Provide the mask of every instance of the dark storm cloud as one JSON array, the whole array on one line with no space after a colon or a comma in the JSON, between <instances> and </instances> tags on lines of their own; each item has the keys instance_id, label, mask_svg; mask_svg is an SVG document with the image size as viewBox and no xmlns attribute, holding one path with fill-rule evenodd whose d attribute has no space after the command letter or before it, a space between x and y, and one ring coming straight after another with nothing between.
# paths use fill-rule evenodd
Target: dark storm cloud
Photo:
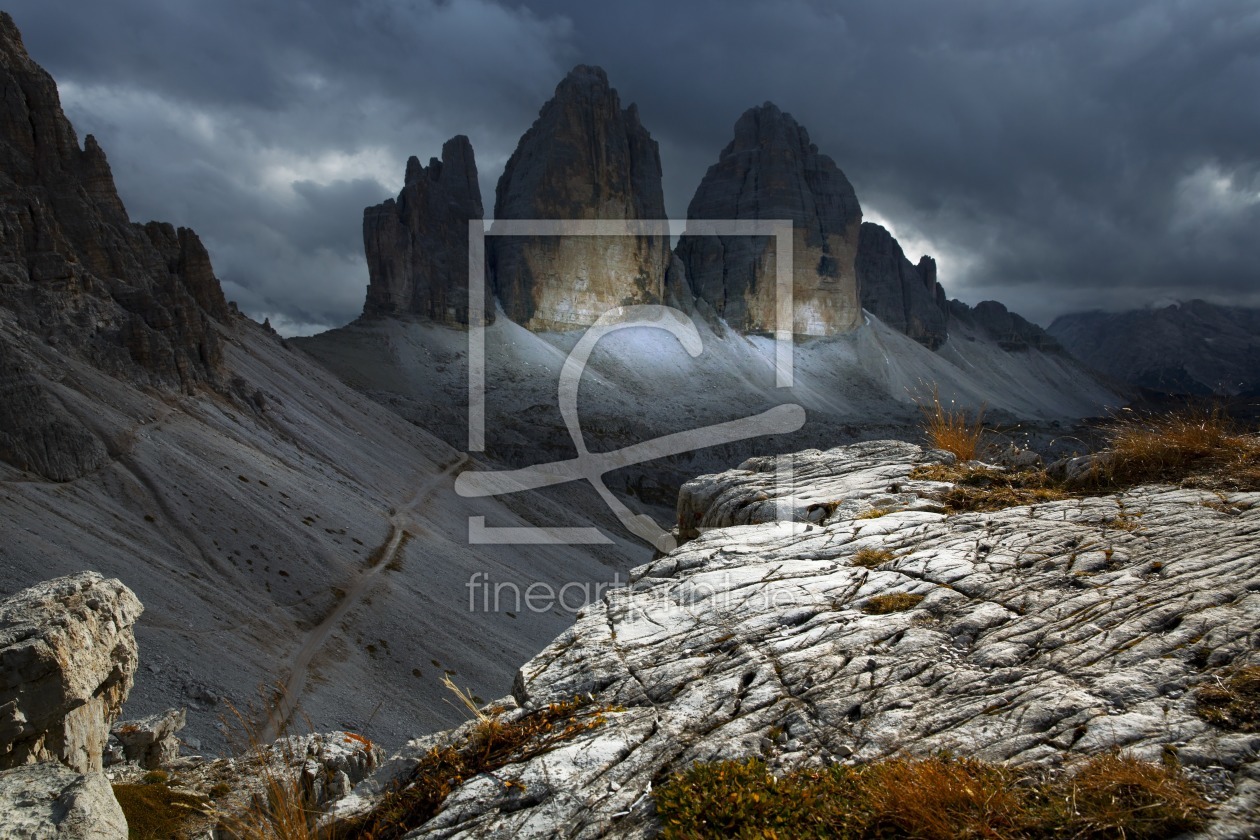
<instances>
[{"instance_id":1,"label":"dark storm cloud","mask_svg":"<svg viewBox=\"0 0 1260 840\"><path fill-rule=\"evenodd\" d=\"M341 323L358 313L366 280L358 231L362 207L397 192L407 154L429 157L455 132L473 138L488 209L503 161L564 72L577 61L601 64L662 145L668 211L681 216L700 176L729 138L733 122L745 108L770 99L795 115L852 179L868 216L892 225L912 259L925 251L938 255L947 291L968 301L997 298L1041 322L1071 308L1139 306L1162 298L1202 296L1260 305L1254 243L1260 223L1260 11L1254 3L1206 0L1194 2L954 2L907 0L875 4L699 2L497 4L486 0L186 4L135 0L86 5L61 0L23 0L11 9L34 57L57 76L72 120L101 137L132 215L193 225L207 241L229 292L252 314L282 316L290 329Z\"/></svg>"}]
</instances>

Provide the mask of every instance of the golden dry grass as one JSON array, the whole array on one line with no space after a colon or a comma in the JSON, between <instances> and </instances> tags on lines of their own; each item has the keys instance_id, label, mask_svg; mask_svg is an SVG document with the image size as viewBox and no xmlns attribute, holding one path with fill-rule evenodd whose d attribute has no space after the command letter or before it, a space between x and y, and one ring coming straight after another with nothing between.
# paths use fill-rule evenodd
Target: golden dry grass
<instances>
[{"instance_id":1,"label":"golden dry grass","mask_svg":"<svg viewBox=\"0 0 1260 840\"><path fill-rule=\"evenodd\" d=\"M1177 412L1157 415L1124 411L1107 433L1106 456L1100 459L1085 480L1085 484L1103 488L1122 488L1150 482L1188 483L1197 486L1260 490L1260 438L1242 433L1220 408L1187 408Z\"/></svg>"},{"instance_id":2,"label":"golden dry grass","mask_svg":"<svg viewBox=\"0 0 1260 840\"><path fill-rule=\"evenodd\" d=\"M1008 470L964 464L944 465L940 463L915 467L910 474L910 479L948 482L956 485L945 493L942 499L949 513L984 511L994 511L1017 506L1036 504L1069 498L1075 495L1050 478L1043 469Z\"/></svg>"},{"instance_id":3,"label":"golden dry grass","mask_svg":"<svg viewBox=\"0 0 1260 840\"><path fill-rule=\"evenodd\" d=\"M863 548L858 550L851 559L851 565L858 566L864 568L873 568L895 559L895 555L890 551L883 549L869 548Z\"/></svg>"},{"instance_id":4,"label":"golden dry grass","mask_svg":"<svg viewBox=\"0 0 1260 840\"><path fill-rule=\"evenodd\" d=\"M900 592L898 593L890 593L873 596L862 606L862 611L868 614L880 615L909 610L916 606L924 599L923 595Z\"/></svg>"},{"instance_id":5,"label":"golden dry grass","mask_svg":"<svg viewBox=\"0 0 1260 840\"><path fill-rule=\"evenodd\" d=\"M932 385L930 400L921 400L919 406L923 420L923 432L930 447L951 452L962 462L974 460L978 457L984 432L983 416L985 411L984 406L970 419L962 408L947 407L942 404L938 386Z\"/></svg>"},{"instance_id":6,"label":"golden dry grass","mask_svg":"<svg viewBox=\"0 0 1260 840\"><path fill-rule=\"evenodd\" d=\"M472 711L475 721L467 738L461 742L435 747L422 757L416 767L384 796L371 813L337 826L337 839L342 840L397 840L424 823L437 813L447 796L467 780L481 773L492 773L504 767L542 754L581 733L603 724L608 709L591 705L588 699L576 699L550 705L515 718L489 713L477 707L466 692L453 687L449 684L462 705ZM520 784L509 780L504 788L524 792Z\"/></svg>"},{"instance_id":7,"label":"golden dry grass","mask_svg":"<svg viewBox=\"0 0 1260 840\"><path fill-rule=\"evenodd\" d=\"M760 759L695 765L658 787L653 793L665 840L708 840L712 838L838 838L842 840L903 837L933 840L1028 840L1044 838L1167 838L1204 825L1210 808L1201 790L1173 767L1146 763L1118 755L1102 755L1055 777L972 760L940 756L923 759L897 757L865 765L801 770L776 779Z\"/></svg>"},{"instance_id":8,"label":"golden dry grass","mask_svg":"<svg viewBox=\"0 0 1260 840\"><path fill-rule=\"evenodd\" d=\"M1212 723L1223 728L1244 732L1260 732L1260 666L1250 666L1240 668L1200 688L1196 694L1197 709L1200 716Z\"/></svg>"},{"instance_id":9,"label":"golden dry grass","mask_svg":"<svg viewBox=\"0 0 1260 840\"><path fill-rule=\"evenodd\" d=\"M130 840L168 840L189 837L193 829L193 824L206 814L207 808L204 801L194 796L171 790L162 780L135 784L115 784L113 790L127 820Z\"/></svg>"}]
</instances>

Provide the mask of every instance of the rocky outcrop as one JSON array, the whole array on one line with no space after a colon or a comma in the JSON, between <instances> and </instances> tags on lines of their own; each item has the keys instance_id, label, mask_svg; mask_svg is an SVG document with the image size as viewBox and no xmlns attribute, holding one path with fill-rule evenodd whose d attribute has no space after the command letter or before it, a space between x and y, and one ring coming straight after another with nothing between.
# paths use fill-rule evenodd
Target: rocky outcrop
<instances>
[{"instance_id":1,"label":"rocky outcrop","mask_svg":"<svg viewBox=\"0 0 1260 840\"><path fill-rule=\"evenodd\" d=\"M861 225L855 268L862 306L886 324L932 349L938 349L948 337L947 330L948 313L943 289L936 279L936 263L931 257L923 256L917 265L911 264L889 231L877 224L865 222Z\"/></svg>"},{"instance_id":2,"label":"rocky outcrop","mask_svg":"<svg viewBox=\"0 0 1260 840\"><path fill-rule=\"evenodd\" d=\"M98 573L87 572L42 583L15 594L0 603L0 770L43 761L57 761L82 773L100 771L111 722L116 720L132 686L138 656L133 627L143 608L132 591L117 580L105 580Z\"/></svg>"},{"instance_id":3,"label":"rocky outcrop","mask_svg":"<svg viewBox=\"0 0 1260 840\"><path fill-rule=\"evenodd\" d=\"M127 840L128 823L107 779L100 773L81 775L59 764L43 763L0 772L0 840Z\"/></svg>"},{"instance_id":4,"label":"rocky outcrop","mask_svg":"<svg viewBox=\"0 0 1260 840\"><path fill-rule=\"evenodd\" d=\"M142 384L190 390L221 379L222 347L214 319L227 320L231 315L203 245L192 231L162 223L132 224L119 198L105 154L91 134L80 148L75 132L61 110L55 81L28 56L16 26L7 14L0 14L0 85L8 92L0 104L0 327L17 327L64 352L71 352L111 374ZM57 481L79 476L99 465L100 453L50 402L56 399L37 393L43 388L1 357L0 388L18 389L29 410L0 412L0 457Z\"/></svg>"},{"instance_id":5,"label":"rocky outcrop","mask_svg":"<svg viewBox=\"0 0 1260 840\"><path fill-rule=\"evenodd\" d=\"M180 744L177 734L186 726L186 709L173 709L137 720L120 721L111 728L110 735L112 741L117 741L121 760L134 762L147 769L156 769L168 764L179 756Z\"/></svg>"},{"instance_id":6,"label":"rocky outcrop","mask_svg":"<svg viewBox=\"0 0 1260 840\"><path fill-rule=\"evenodd\" d=\"M398 197L364 210L363 234L370 278L364 316L420 317L452 325L468 324L468 247L469 221L482 219L483 211L474 153L468 138L460 134L443 144L441 161L433 157L425 168L415 156L408 159L404 186ZM493 320L494 307L487 283L484 299L486 322Z\"/></svg>"},{"instance_id":7,"label":"rocky outcrop","mask_svg":"<svg viewBox=\"0 0 1260 840\"><path fill-rule=\"evenodd\" d=\"M665 217L658 146L640 121L636 105L623 109L618 95L600 67L578 66L562 81L510 158L496 189L495 219L589 220L659 220ZM508 317L532 330L566 330L589 325L614 306L659 302L670 259L668 236L642 236L488 237L486 253L495 292Z\"/></svg>"},{"instance_id":8,"label":"rocky outcrop","mask_svg":"<svg viewBox=\"0 0 1260 840\"><path fill-rule=\"evenodd\" d=\"M861 324L860 302L854 264L858 248L861 210L852 187L835 163L816 149L803 126L769 102L742 115L735 126L735 136L708 170L687 210L688 219L763 220L786 219L793 222L793 332L798 335L827 335L846 331ZM677 246L695 294L737 331L763 333L776 330L775 260L773 240L765 237L683 236Z\"/></svg>"},{"instance_id":9,"label":"rocky outcrop","mask_svg":"<svg viewBox=\"0 0 1260 840\"><path fill-rule=\"evenodd\" d=\"M981 329L1003 349L1012 352L1035 350L1046 352L1060 352L1062 348L1058 341L1037 325L1010 311L1001 303L994 301L983 301L972 307L958 300L951 300L948 305L951 318Z\"/></svg>"},{"instance_id":10,"label":"rocky outcrop","mask_svg":"<svg viewBox=\"0 0 1260 840\"><path fill-rule=\"evenodd\" d=\"M1260 394L1260 309L1220 306L1196 299L1183 303L1119 313L1088 312L1060 316L1047 330L1070 354L1095 369L1124 382L1171 394L1245 396Z\"/></svg>"},{"instance_id":11,"label":"rocky outcrop","mask_svg":"<svg viewBox=\"0 0 1260 840\"><path fill-rule=\"evenodd\" d=\"M938 502L949 484L911 479L913 467L951 457L887 440L794 455L794 482L782 490L775 483L777 458L759 459L684 486L678 511L701 524L697 538L632 573L632 581L587 608L572 627L519 671L514 700L528 710L590 692L608 721L557 745L554 750L467 781L413 837L648 837L657 832L650 790L669 774L698 761L762 756L775 771L944 751L990 761L1050 767L1118 748L1142 760L1180 762L1186 773L1210 788L1218 804L1205 836L1243 838L1260 828L1260 740L1255 733L1217 727L1198 714L1198 692L1237 665L1258 664L1253 637L1260 610L1260 556L1254 551L1260 495L1146 486L1111 496L1056 501L986 513L945 515ZM905 595L891 611L878 597Z\"/></svg>"}]
</instances>

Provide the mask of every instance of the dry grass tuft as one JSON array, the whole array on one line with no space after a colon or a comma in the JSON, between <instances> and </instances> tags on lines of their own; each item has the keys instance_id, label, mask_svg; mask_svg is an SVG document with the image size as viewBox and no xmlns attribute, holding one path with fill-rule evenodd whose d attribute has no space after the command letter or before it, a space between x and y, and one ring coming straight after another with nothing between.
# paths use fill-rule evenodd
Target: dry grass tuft
<instances>
[{"instance_id":1,"label":"dry grass tuft","mask_svg":"<svg viewBox=\"0 0 1260 840\"><path fill-rule=\"evenodd\" d=\"M862 520L874 519L883 517L893 512L894 509L877 507L873 507L862 511L856 515L855 519Z\"/></svg>"},{"instance_id":2,"label":"dry grass tuft","mask_svg":"<svg viewBox=\"0 0 1260 840\"><path fill-rule=\"evenodd\" d=\"M892 758L866 765L800 770L776 779L761 760L697 764L658 787L653 793L665 840L778 837L855 839L904 837L938 840L1031 840L1035 838L1166 838L1203 826L1210 808L1201 790L1174 768L1107 754L1087 761L1070 773L1056 778L967 759L940 756L924 759Z\"/></svg>"},{"instance_id":3,"label":"dry grass tuft","mask_svg":"<svg viewBox=\"0 0 1260 840\"><path fill-rule=\"evenodd\" d=\"M448 678L447 683L465 707L473 710L474 720L470 734L463 742L436 747L423 756L413 770L386 794L371 813L338 826L337 837L341 840L397 840L433 817L450 794L467 780L481 773L492 773L510 764L524 761L550 751L563 742L605 723L607 708L593 706L588 699L575 698L515 717L489 714L479 708L467 693L453 687ZM519 782L504 782L505 789L519 793L524 791Z\"/></svg>"},{"instance_id":4,"label":"dry grass tuft","mask_svg":"<svg viewBox=\"0 0 1260 840\"><path fill-rule=\"evenodd\" d=\"M896 556L892 552L885 549L863 548L857 551L851 559L851 565L858 566L864 568L873 568L890 561L894 560Z\"/></svg>"},{"instance_id":5,"label":"dry grass tuft","mask_svg":"<svg viewBox=\"0 0 1260 840\"><path fill-rule=\"evenodd\" d=\"M916 467L910 474L910 479L949 482L956 485L946 492L943 501L949 513L994 511L1019 506L1044 503L1069 498L1074 495L1054 481L1041 469L1030 469L1014 471L984 466L928 464Z\"/></svg>"},{"instance_id":6,"label":"dry grass tuft","mask_svg":"<svg viewBox=\"0 0 1260 840\"><path fill-rule=\"evenodd\" d=\"M951 452L961 461L971 461L977 459L984 431L983 418L985 407L981 407L973 419L968 419L966 412L961 409L947 408L941 403L938 385L933 384L930 401L926 400L919 401L919 407L923 417L924 433L930 447Z\"/></svg>"},{"instance_id":7,"label":"dry grass tuft","mask_svg":"<svg viewBox=\"0 0 1260 840\"><path fill-rule=\"evenodd\" d=\"M1260 732L1260 666L1248 666L1236 670L1226 677L1199 689L1196 697L1198 714L1211 723L1230 730L1245 732Z\"/></svg>"},{"instance_id":8,"label":"dry grass tuft","mask_svg":"<svg viewBox=\"0 0 1260 840\"><path fill-rule=\"evenodd\" d=\"M194 823L206 815L206 803L198 797L172 790L163 782L133 784L115 784L113 790L127 820L130 840L166 840L189 837Z\"/></svg>"},{"instance_id":9,"label":"dry grass tuft","mask_svg":"<svg viewBox=\"0 0 1260 840\"><path fill-rule=\"evenodd\" d=\"M1190 483L1196 486L1260 489L1260 439L1242 433L1220 408L1190 408L1162 416L1125 412L1107 433L1107 454L1101 458L1085 480L1086 484L1102 488L1122 488L1150 482Z\"/></svg>"},{"instance_id":10,"label":"dry grass tuft","mask_svg":"<svg viewBox=\"0 0 1260 840\"><path fill-rule=\"evenodd\" d=\"M1176 767L1143 762L1117 754L1106 754L1092 758L1071 775L1047 790L1040 810L1046 823L1056 831L1050 836L1116 838L1169 838L1202 827L1211 808L1199 787L1184 777Z\"/></svg>"},{"instance_id":11,"label":"dry grass tuft","mask_svg":"<svg viewBox=\"0 0 1260 840\"><path fill-rule=\"evenodd\" d=\"M924 599L923 595L900 592L877 595L869 598L862 608L863 612L873 615L880 615L904 611L914 608Z\"/></svg>"},{"instance_id":12,"label":"dry grass tuft","mask_svg":"<svg viewBox=\"0 0 1260 840\"><path fill-rule=\"evenodd\" d=\"M223 836L245 840L315 840L323 835L315 828L320 811L311 805L300 778L298 757L266 742L263 733L267 724L254 720L268 721L268 714L246 715L229 702L227 707L240 731L234 749L240 759L256 769L257 787L242 812L223 818L220 828Z\"/></svg>"}]
</instances>

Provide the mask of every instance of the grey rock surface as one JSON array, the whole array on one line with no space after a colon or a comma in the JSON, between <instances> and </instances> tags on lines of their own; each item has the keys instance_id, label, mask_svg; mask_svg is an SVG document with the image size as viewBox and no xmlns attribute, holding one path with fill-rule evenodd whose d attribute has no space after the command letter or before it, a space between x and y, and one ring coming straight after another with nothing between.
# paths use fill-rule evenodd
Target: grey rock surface
<instances>
[{"instance_id":1,"label":"grey rock surface","mask_svg":"<svg viewBox=\"0 0 1260 840\"><path fill-rule=\"evenodd\" d=\"M0 771L0 840L128 840L128 824L107 779L100 773L79 774L57 763L43 763Z\"/></svg>"},{"instance_id":2,"label":"grey rock surface","mask_svg":"<svg viewBox=\"0 0 1260 840\"><path fill-rule=\"evenodd\" d=\"M170 762L179 756L180 744L177 734L185 727L187 719L187 709L167 709L167 711L135 720L117 722L110 730L110 735L121 744L123 760L135 762L147 769L156 769Z\"/></svg>"},{"instance_id":3,"label":"grey rock surface","mask_svg":"<svg viewBox=\"0 0 1260 840\"><path fill-rule=\"evenodd\" d=\"M642 124L635 104L625 109L602 68L582 65L573 69L559 85L508 161L497 186L494 219L591 220L664 220L665 216L658 145ZM660 303L670 256L668 236L593 236L538 237L492 236L487 241L487 257L496 294L508 318L533 330L568 330L590 325L609 309L625 304Z\"/></svg>"},{"instance_id":4,"label":"grey rock surface","mask_svg":"<svg viewBox=\"0 0 1260 840\"><path fill-rule=\"evenodd\" d=\"M1049 326L1048 332L1066 347L1067 351L1091 367L1125 382L1173 394L1243 396L1260 394L1260 310L1216 305L1198 299L1183 303L1119 313L1089 312L1060 316Z\"/></svg>"},{"instance_id":5,"label":"grey rock surface","mask_svg":"<svg viewBox=\"0 0 1260 840\"><path fill-rule=\"evenodd\" d=\"M982 301L973 307L958 300L950 300L948 306L950 318L980 328L1005 350L1015 352L1033 349L1045 352L1060 352L1062 348L1058 341L1038 325L1032 323L1016 313L1011 312L998 301Z\"/></svg>"},{"instance_id":6,"label":"grey rock surface","mask_svg":"<svg viewBox=\"0 0 1260 840\"><path fill-rule=\"evenodd\" d=\"M59 761L80 772L99 771L111 723L116 720L132 686L138 658L133 626L143 609L135 595L118 580L106 580L92 571L37 584L0 602L0 769L45 761Z\"/></svg>"},{"instance_id":7,"label":"grey rock surface","mask_svg":"<svg viewBox=\"0 0 1260 840\"><path fill-rule=\"evenodd\" d=\"M434 158L423 168L416 157L408 159L404 186L398 197L364 210L363 233L370 280L363 314L369 316L417 316L443 323L465 326L468 322L468 247L469 221L482 219L483 211L474 153L468 138L460 134L443 144L441 160ZM494 319L493 299L483 278L486 321Z\"/></svg>"},{"instance_id":8,"label":"grey rock surface","mask_svg":"<svg viewBox=\"0 0 1260 840\"><path fill-rule=\"evenodd\" d=\"M910 263L896 240L886 228L865 221L861 226L855 268L863 307L888 325L932 349L940 347L948 337L947 327L948 313L944 298L944 291L936 279L936 263L931 257L924 256L917 265Z\"/></svg>"},{"instance_id":9,"label":"grey rock surface","mask_svg":"<svg viewBox=\"0 0 1260 840\"><path fill-rule=\"evenodd\" d=\"M770 102L744 112L735 125L733 140L721 151L718 162L709 168L688 207L687 219L748 220L790 219L793 224L793 332L798 335L821 336L844 332L861 324L859 293L854 266L862 213L852 186L831 158L820 153L803 126ZM738 236L723 237L690 235L680 238L677 252L685 264L693 292L738 332L773 332L776 322L775 266L773 240L766 237Z\"/></svg>"},{"instance_id":10,"label":"grey rock surface","mask_svg":"<svg viewBox=\"0 0 1260 840\"><path fill-rule=\"evenodd\" d=\"M15 326L76 355L112 375L142 384L187 390L221 381L222 345L215 323L231 316L205 249L193 231L162 223L132 224L117 193L105 154L90 134L82 146L61 109L55 81L29 57L13 20L4 13L0 17L0 84L8 93L0 104L0 333ZM70 480L101 466L104 448L83 425L68 418L52 385L37 376L0 338L0 459L53 480Z\"/></svg>"},{"instance_id":11,"label":"grey rock surface","mask_svg":"<svg viewBox=\"0 0 1260 840\"><path fill-rule=\"evenodd\" d=\"M698 480L684 488L679 511L697 513L706 525L698 537L634 572L629 586L612 591L519 672L514 697L526 710L588 692L612 708L608 723L543 755L464 784L414 837L648 837L656 830L650 798L652 784L695 761L762 756L774 770L946 750L990 761L1051 766L1116 748L1151 762L1175 754L1187 773L1213 790L1218 810L1203 837L1249 837L1260 827L1260 735L1219 729L1196 715L1196 690L1229 667L1257 662L1255 631L1260 619L1260 494L1218 494L1163 486L1140 487L1114 496L1067 500L980 514L945 515L932 509L947 485L910 479L913 467L942 457L906 443L878 442L794 455L794 481L782 492L764 461ZM873 597L892 593L921 596L915 607L885 615L863 611ZM856 565L854 555L865 548L888 551L891 559L873 567ZM813 523L793 521L816 505L826 513Z\"/></svg>"}]
</instances>

